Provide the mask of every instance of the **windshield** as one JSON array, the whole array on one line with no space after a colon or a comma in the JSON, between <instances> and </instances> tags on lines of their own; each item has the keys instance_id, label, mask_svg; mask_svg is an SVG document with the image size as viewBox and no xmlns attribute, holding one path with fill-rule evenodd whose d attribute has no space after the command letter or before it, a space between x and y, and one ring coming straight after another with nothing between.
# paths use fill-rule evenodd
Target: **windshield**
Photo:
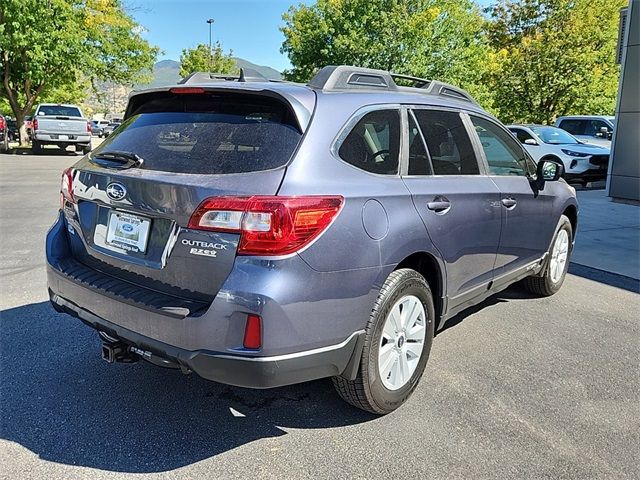
<instances>
[{"instance_id":1,"label":"windshield","mask_svg":"<svg viewBox=\"0 0 640 480\"><path fill-rule=\"evenodd\" d=\"M289 123L286 107L270 102L263 104L229 102L203 98L195 103L181 99L162 99L159 103L164 111L148 112L150 106L141 108L138 113L125 120L118 130L94 151L92 157L99 157L100 152L125 152L137 155L145 160L139 168L178 173L213 174L241 173L273 169L286 164L296 148L301 137L299 130Z\"/></svg>"},{"instance_id":2,"label":"windshield","mask_svg":"<svg viewBox=\"0 0 640 480\"><path fill-rule=\"evenodd\" d=\"M44 105L39 108L37 116L41 116L45 115L50 116L55 116L78 117L82 117L80 111L77 107L57 105Z\"/></svg>"},{"instance_id":3,"label":"windshield","mask_svg":"<svg viewBox=\"0 0 640 480\"><path fill-rule=\"evenodd\" d=\"M547 126L532 126L531 129L544 143L557 145L566 144L576 144L580 143L577 139L567 132L559 128Z\"/></svg>"}]
</instances>

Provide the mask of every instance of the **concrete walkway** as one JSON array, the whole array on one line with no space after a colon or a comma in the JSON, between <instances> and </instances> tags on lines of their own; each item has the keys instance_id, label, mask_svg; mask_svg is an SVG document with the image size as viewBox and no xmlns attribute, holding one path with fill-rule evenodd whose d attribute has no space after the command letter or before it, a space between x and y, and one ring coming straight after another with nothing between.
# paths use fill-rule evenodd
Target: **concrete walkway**
<instances>
[{"instance_id":1,"label":"concrete walkway","mask_svg":"<svg viewBox=\"0 0 640 480\"><path fill-rule=\"evenodd\" d=\"M640 207L636 206L611 202L607 196L605 190L586 190L577 192L580 209L578 231L575 248L572 255L572 263L635 279L640 279Z\"/></svg>"}]
</instances>

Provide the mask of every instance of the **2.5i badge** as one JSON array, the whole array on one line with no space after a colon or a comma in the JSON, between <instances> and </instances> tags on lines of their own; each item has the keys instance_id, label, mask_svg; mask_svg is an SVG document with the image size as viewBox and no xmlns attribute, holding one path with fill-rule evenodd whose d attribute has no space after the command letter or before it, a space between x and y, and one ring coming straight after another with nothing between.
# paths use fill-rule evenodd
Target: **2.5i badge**
<instances>
[{"instance_id":1,"label":"2.5i badge","mask_svg":"<svg viewBox=\"0 0 640 480\"><path fill-rule=\"evenodd\" d=\"M204 256L215 257L217 256L217 252L215 250L211 250L196 248L191 248L189 252L191 254Z\"/></svg>"}]
</instances>

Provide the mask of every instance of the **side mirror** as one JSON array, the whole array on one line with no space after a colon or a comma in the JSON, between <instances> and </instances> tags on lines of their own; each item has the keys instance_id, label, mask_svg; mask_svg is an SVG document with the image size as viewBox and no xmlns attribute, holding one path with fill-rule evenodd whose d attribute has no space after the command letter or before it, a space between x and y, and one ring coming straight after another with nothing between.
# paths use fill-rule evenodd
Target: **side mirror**
<instances>
[{"instance_id":1,"label":"side mirror","mask_svg":"<svg viewBox=\"0 0 640 480\"><path fill-rule=\"evenodd\" d=\"M524 144L529 145L538 145L538 142L531 138L524 140Z\"/></svg>"},{"instance_id":2,"label":"side mirror","mask_svg":"<svg viewBox=\"0 0 640 480\"><path fill-rule=\"evenodd\" d=\"M558 163L551 161L540 161L537 165L537 177L539 184L548 181L557 181L562 175L564 169L562 165Z\"/></svg>"}]
</instances>

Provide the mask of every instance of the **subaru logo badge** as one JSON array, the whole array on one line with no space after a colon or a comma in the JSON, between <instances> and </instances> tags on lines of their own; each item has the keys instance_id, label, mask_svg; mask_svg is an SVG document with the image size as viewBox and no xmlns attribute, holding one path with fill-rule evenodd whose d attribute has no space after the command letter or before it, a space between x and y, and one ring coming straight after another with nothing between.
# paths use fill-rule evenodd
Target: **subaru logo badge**
<instances>
[{"instance_id":1,"label":"subaru logo badge","mask_svg":"<svg viewBox=\"0 0 640 480\"><path fill-rule=\"evenodd\" d=\"M126 196L127 192L125 186L121 184L116 182L112 182L107 185L106 193L109 198L116 201L121 200Z\"/></svg>"}]
</instances>

